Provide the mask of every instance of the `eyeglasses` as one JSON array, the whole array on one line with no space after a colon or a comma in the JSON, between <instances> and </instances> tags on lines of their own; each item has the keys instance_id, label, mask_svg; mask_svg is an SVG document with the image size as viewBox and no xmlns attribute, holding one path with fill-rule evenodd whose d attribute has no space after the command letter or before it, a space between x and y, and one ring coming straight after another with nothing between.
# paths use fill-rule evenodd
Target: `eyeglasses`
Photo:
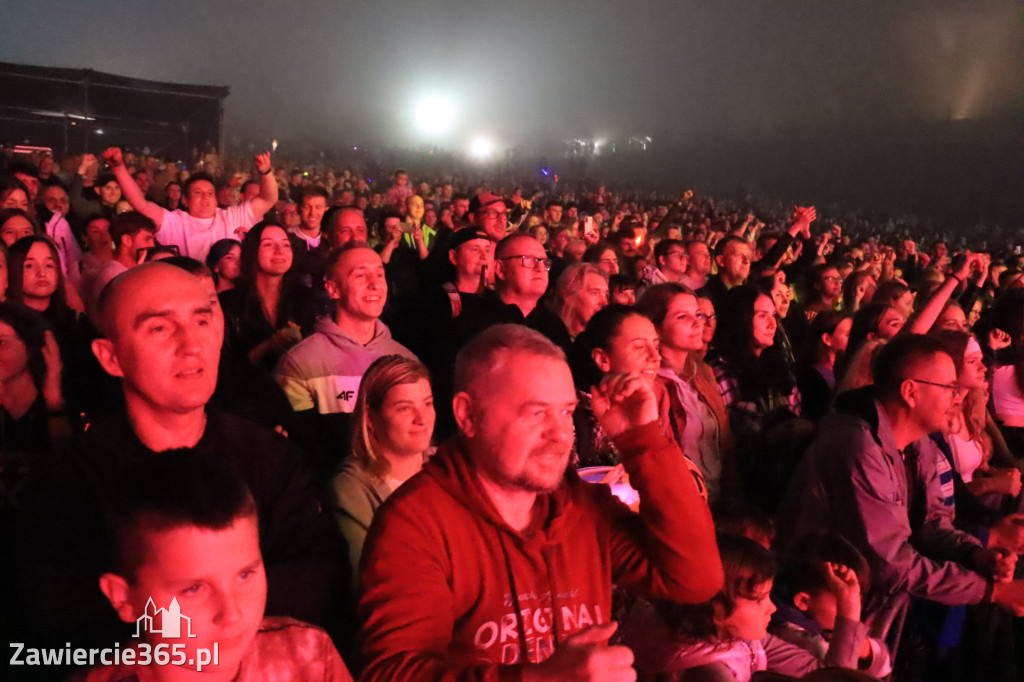
<instances>
[{"instance_id":1,"label":"eyeglasses","mask_svg":"<svg viewBox=\"0 0 1024 682\"><path fill-rule=\"evenodd\" d=\"M688 259L688 254L684 251L671 251L666 254L666 257L677 256L683 259Z\"/></svg>"},{"instance_id":2,"label":"eyeglasses","mask_svg":"<svg viewBox=\"0 0 1024 682\"><path fill-rule=\"evenodd\" d=\"M836 276L828 276L823 279L826 281L835 281L841 284L845 281L844 278Z\"/></svg>"},{"instance_id":3,"label":"eyeglasses","mask_svg":"<svg viewBox=\"0 0 1024 682\"><path fill-rule=\"evenodd\" d=\"M534 269L538 264L546 271L550 271L553 261L548 258L541 258L529 255L516 255L512 256L506 256L497 260L505 260L520 259L523 267L529 269Z\"/></svg>"},{"instance_id":4,"label":"eyeglasses","mask_svg":"<svg viewBox=\"0 0 1024 682\"><path fill-rule=\"evenodd\" d=\"M910 381L933 386L948 390L950 391L951 397L962 396L968 392L968 389L957 384L946 384L911 378Z\"/></svg>"},{"instance_id":5,"label":"eyeglasses","mask_svg":"<svg viewBox=\"0 0 1024 682\"><path fill-rule=\"evenodd\" d=\"M507 211L485 210L487 211L481 211L482 215L490 219L501 218L508 220L509 212Z\"/></svg>"}]
</instances>

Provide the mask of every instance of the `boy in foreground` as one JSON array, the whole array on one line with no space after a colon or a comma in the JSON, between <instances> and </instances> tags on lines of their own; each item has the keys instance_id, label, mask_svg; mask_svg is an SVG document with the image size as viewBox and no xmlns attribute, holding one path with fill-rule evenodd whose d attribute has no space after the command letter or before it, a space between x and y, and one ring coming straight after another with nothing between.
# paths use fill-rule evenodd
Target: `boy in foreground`
<instances>
[{"instance_id":1,"label":"boy in foreground","mask_svg":"<svg viewBox=\"0 0 1024 682\"><path fill-rule=\"evenodd\" d=\"M136 624L137 641L121 650L115 662L92 669L84 678L87 682L171 682L200 680L207 682L261 680L350 682L352 678L324 630L289 618L263 618L267 582L260 550L255 502L238 475L225 463L184 450L156 454L124 472L110 505L113 570L100 577L100 588L123 621Z\"/></svg>"}]
</instances>

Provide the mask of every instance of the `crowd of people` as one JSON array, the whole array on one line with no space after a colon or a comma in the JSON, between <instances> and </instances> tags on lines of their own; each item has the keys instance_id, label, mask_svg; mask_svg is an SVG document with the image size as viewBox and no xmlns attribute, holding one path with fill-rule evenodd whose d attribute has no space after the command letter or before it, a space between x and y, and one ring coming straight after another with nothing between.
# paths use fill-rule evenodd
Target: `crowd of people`
<instances>
[{"instance_id":1,"label":"crowd of people","mask_svg":"<svg viewBox=\"0 0 1024 682\"><path fill-rule=\"evenodd\" d=\"M1024 258L1016 246L950 243L897 226L825 221L814 207L745 208L692 193L641 198L598 186L526 188L394 175L375 184L358 172L274 168L270 152L258 154L247 172L222 173L213 157L188 173L174 163L114 148L57 162L47 154L3 159L0 219L0 633L25 651L119 648L117 660L101 657L36 668L16 652L6 668L18 679L151 680L860 680L1019 680L1024 587L1016 559L1024 549L1021 478L1024 449ZM181 662L141 657L145 646L179 648L166 631L137 629L174 601L197 635L181 642ZM195 668L216 647L217 665Z\"/></svg>"}]
</instances>

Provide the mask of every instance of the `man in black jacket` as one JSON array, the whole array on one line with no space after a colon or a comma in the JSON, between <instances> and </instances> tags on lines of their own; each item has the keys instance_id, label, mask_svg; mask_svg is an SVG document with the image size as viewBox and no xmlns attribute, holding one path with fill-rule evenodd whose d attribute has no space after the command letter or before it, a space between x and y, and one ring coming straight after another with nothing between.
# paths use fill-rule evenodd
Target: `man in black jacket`
<instances>
[{"instance_id":1,"label":"man in black jacket","mask_svg":"<svg viewBox=\"0 0 1024 682\"><path fill-rule=\"evenodd\" d=\"M216 301L193 275L170 265L155 263L139 266L113 280L104 291L98 306L102 336L92 347L105 371L122 379L125 409L88 426L65 456L57 458L35 484L25 522L24 572L35 575L32 595L25 600L45 605L65 601L65 615L78 619L76 625L44 623L72 637L84 631L91 635L104 630L106 610L96 611L97 579L109 558L105 554L104 501L111 493L111 482L129 465L156 452L189 448L203 455L220 458L237 470L253 491L260 521L260 542L265 561L268 583L267 615L286 615L330 627L339 616L339 587L347 583L343 546L331 519L326 515L296 447L283 437L240 418L206 409L216 384L224 321Z\"/></svg>"}]
</instances>

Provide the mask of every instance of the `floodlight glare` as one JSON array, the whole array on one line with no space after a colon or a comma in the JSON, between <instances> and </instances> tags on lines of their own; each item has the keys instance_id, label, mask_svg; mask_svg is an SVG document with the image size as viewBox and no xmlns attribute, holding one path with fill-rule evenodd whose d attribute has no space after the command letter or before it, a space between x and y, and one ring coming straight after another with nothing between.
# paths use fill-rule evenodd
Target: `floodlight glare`
<instances>
[{"instance_id":1,"label":"floodlight glare","mask_svg":"<svg viewBox=\"0 0 1024 682\"><path fill-rule=\"evenodd\" d=\"M450 100L439 95L429 95L420 100L415 106L414 115L415 125L420 132L427 135L441 135L450 131L456 119L455 108Z\"/></svg>"},{"instance_id":2,"label":"floodlight glare","mask_svg":"<svg viewBox=\"0 0 1024 682\"><path fill-rule=\"evenodd\" d=\"M486 159L493 155L495 149L495 145L493 141L485 137L478 137L471 142L470 149L470 155L475 158L480 159Z\"/></svg>"}]
</instances>

